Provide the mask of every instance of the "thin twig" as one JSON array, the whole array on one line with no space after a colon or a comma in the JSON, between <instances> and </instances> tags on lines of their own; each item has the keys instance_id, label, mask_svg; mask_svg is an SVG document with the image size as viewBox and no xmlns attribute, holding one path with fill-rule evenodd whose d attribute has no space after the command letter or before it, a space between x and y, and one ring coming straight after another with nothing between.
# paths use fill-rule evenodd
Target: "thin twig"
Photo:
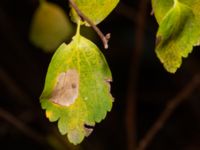
<instances>
[{"instance_id":1,"label":"thin twig","mask_svg":"<svg viewBox=\"0 0 200 150\"><path fill-rule=\"evenodd\" d=\"M125 122L126 126L127 144L127 149L130 150L135 150L136 146L137 137L136 136L137 132L136 134L136 111L137 91L137 85L139 76L139 72L140 60L143 48L144 36L145 32L146 18L145 20L147 9L146 10L148 1L146 0L141 0L139 6L139 10L137 14L136 30L135 37L135 42L134 40L135 45L134 49L133 49L131 61L131 66L129 75L127 95L126 114Z\"/></svg>"},{"instance_id":2,"label":"thin twig","mask_svg":"<svg viewBox=\"0 0 200 150\"><path fill-rule=\"evenodd\" d=\"M172 114L177 107L187 98L191 95L194 90L200 85L200 74L194 76L190 83L187 84L175 97L166 104L166 108L164 110L160 115L157 120L149 130L144 137L140 142L138 146L137 150L145 150L150 143L154 138L155 136L164 125L168 119Z\"/></svg>"},{"instance_id":3,"label":"thin twig","mask_svg":"<svg viewBox=\"0 0 200 150\"><path fill-rule=\"evenodd\" d=\"M86 16L84 14L78 7L73 0L68 0L71 5L74 9L80 18L85 21L90 25L91 25L91 26L96 32L102 41L105 49L108 49L108 42L110 38L111 34L110 36L110 33L109 33L104 36L104 35L98 27Z\"/></svg>"}]
</instances>

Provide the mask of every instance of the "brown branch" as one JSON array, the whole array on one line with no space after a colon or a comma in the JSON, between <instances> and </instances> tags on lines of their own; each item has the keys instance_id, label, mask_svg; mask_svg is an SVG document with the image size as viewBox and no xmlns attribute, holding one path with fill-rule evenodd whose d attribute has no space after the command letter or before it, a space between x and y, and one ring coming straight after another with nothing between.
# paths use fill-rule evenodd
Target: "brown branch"
<instances>
[{"instance_id":1,"label":"brown branch","mask_svg":"<svg viewBox=\"0 0 200 150\"><path fill-rule=\"evenodd\" d=\"M134 44L135 42L135 48L133 49L131 61L131 65L128 83L127 99L126 110L126 118L125 118L127 141L127 146L128 150L134 150L136 147L136 143L137 139L136 134L136 111L137 91L136 92L137 87L137 83L139 76L139 72L140 60L143 48L144 37L146 16L147 5L148 1L146 0L141 0L139 6L139 10L137 14L136 31L135 35L135 39Z\"/></svg>"},{"instance_id":2,"label":"brown branch","mask_svg":"<svg viewBox=\"0 0 200 150\"><path fill-rule=\"evenodd\" d=\"M200 74L194 76L190 83L187 84L177 95L166 104L166 108L164 110L160 115L157 120L149 130L144 137L140 142L138 146L137 150L145 150L150 143L154 138L155 136L164 125L168 119L172 114L177 107L188 97L192 94L192 93L200 84Z\"/></svg>"},{"instance_id":3,"label":"brown branch","mask_svg":"<svg viewBox=\"0 0 200 150\"><path fill-rule=\"evenodd\" d=\"M104 36L104 35L98 27L86 16L84 14L78 7L73 0L68 0L69 2L76 12L81 19L82 20L86 21L90 26L91 24L91 26L96 32L102 41L103 44L105 49L108 49L108 42L110 38L110 33L109 33Z\"/></svg>"}]
</instances>

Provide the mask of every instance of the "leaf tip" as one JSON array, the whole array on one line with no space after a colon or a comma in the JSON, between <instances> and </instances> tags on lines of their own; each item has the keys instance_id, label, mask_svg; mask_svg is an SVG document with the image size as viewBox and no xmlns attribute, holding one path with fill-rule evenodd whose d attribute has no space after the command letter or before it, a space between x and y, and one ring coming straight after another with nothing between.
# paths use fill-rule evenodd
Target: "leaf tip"
<instances>
[{"instance_id":1,"label":"leaf tip","mask_svg":"<svg viewBox=\"0 0 200 150\"><path fill-rule=\"evenodd\" d=\"M76 130L72 130L72 131L68 133L67 138L68 136L69 141L75 145L76 145L80 144L83 140L84 138L84 134L80 132L79 132L75 129Z\"/></svg>"}]
</instances>

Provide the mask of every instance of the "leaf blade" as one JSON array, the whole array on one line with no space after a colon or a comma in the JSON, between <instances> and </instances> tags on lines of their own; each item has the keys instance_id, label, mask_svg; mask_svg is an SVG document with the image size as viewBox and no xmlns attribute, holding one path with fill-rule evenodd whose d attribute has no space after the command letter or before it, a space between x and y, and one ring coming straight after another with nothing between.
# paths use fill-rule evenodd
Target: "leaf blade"
<instances>
[{"instance_id":1,"label":"leaf blade","mask_svg":"<svg viewBox=\"0 0 200 150\"><path fill-rule=\"evenodd\" d=\"M54 49L57 49L59 45L70 38L71 38L73 31L73 27L65 13L64 10L57 5L53 3L44 1L45 2L41 2L41 3L34 13L31 23L29 38L30 40L35 46L40 48L46 52L52 52L56 50Z\"/></svg>"},{"instance_id":2,"label":"leaf blade","mask_svg":"<svg viewBox=\"0 0 200 150\"><path fill-rule=\"evenodd\" d=\"M46 109L46 114L50 121L58 121L58 126L59 130L63 135L67 133L69 141L77 145L79 143L88 135L89 131L85 125L94 126L96 122L100 122L101 120L105 118L107 112L111 110L113 100L110 92L110 88L107 80L112 80L112 76L107 63L103 55L97 47L93 43L81 36L76 35L71 43L67 45L63 44L59 47L57 51L53 57L48 69L48 72L46 77L45 86L42 94L40 98L42 107L44 109ZM55 103L51 100L53 91L55 91L59 78L60 74L69 72L71 70L76 70L79 75L79 91L78 96L72 104L65 106L59 104L59 102Z\"/></svg>"},{"instance_id":3,"label":"leaf blade","mask_svg":"<svg viewBox=\"0 0 200 150\"><path fill-rule=\"evenodd\" d=\"M95 25L98 24L106 18L116 6L118 4L119 0L97 0L93 1L89 0L74 0L74 1L79 9L83 12L83 14L89 18ZM72 7L70 12L72 20L73 21L77 23L78 23L79 17L76 12ZM85 25L89 26L89 24L85 23Z\"/></svg>"},{"instance_id":4,"label":"leaf blade","mask_svg":"<svg viewBox=\"0 0 200 150\"><path fill-rule=\"evenodd\" d=\"M157 33L156 52L157 55L160 60L163 64L165 69L169 72L171 73L175 73L177 69L181 66L182 62L182 58L186 58L187 57L189 53L191 53L193 46L197 45L197 43L199 43L200 36L200 32L198 29L200 26L200 19L199 21L200 16L196 13L196 9L194 9L196 3L194 3L195 0L185 3L181 1L175 0L174 1L153 0L152 3L156 18L159 24L159 28ZM196 0L199 4L200 4L200 0Z\"/></svg>"}]
</instances>

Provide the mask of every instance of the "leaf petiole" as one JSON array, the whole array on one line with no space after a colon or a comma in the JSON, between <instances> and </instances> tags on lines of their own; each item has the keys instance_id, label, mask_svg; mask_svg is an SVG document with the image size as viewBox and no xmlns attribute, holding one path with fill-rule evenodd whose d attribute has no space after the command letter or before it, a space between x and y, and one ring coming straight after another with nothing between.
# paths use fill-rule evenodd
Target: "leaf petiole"
<instances>
[{"instance_id":1,"label":"leaf petiole","mask_svg":"<svg viewBox=\"0 0 200 150\"><path fill-rule=\"evenodd\" d=\"M76 32L75 36L80 36L80 32L81 20L79 18L78 22Z\"/></svg>"},{"instance_id":2,"label":"leaf petiole","mask_svg":"<svg viewBox=\"0 0 200 150\"><path fill-rule=\"evenodd\" d=\"M71 8L72 6L80 18L79 20L79 22L81 18L82 19L88 23L90 26L91 24L91 26L98 35L102 41L103 44L105 49L108 49L108 42L110 38L110 33L109 33L105 35L104 35L98 27L86 16L85 15L77 6L75 2L72 0L68 0L71 6Z\"/></svg>"}]
</instances>

